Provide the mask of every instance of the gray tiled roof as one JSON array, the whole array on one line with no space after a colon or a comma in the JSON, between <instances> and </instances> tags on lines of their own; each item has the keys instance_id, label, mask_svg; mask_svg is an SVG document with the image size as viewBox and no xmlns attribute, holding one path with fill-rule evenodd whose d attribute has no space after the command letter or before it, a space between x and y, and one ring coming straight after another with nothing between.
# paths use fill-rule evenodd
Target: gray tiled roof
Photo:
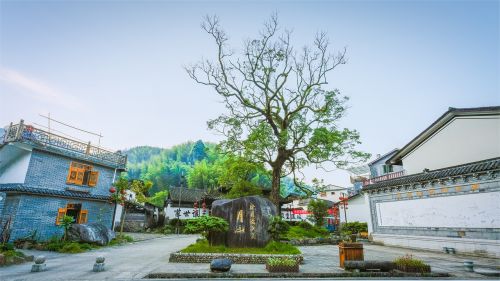
<instances>
[{"instance_id":1,"label":"gray tiled roof","mask_svg":"<svg viewBox=\"0 0 500 281\"><path fill-rule=\"evenodd\" d=\"M500 169L500 157L495 158L464 164L431 171L401 177L389 180L383 181L368 185L363 187L363 191L376 189L386 187L402 185L415 183L427 181L456 176L464 175L468 174L488 171Z\"/></svg>"},{"instance_id":2,"label":"gray tiled roof","mask_svg":"<svg viewBox=\"0 0 500 281\"><path fill-rule=\"evenodd\" d=\"M51 189L34 187L28 186L24 184L0 184L0 192L13 192L31 194L36 195L49 196L66 197L70 198L87 199L105 201L109 200L110 196L98 195L93 195L88 193L84 193L72 191L64 190L55 190Z\"/></svg>"}]
</instances>

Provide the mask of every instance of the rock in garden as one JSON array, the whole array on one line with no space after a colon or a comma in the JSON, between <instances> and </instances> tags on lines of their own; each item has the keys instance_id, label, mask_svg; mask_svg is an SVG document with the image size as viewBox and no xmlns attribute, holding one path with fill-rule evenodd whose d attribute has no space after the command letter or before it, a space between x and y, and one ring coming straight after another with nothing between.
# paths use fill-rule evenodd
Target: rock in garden
<instances>
[{"instance_id":1,"label":"rock in garden","mask_svg":"<svg viewBox=\"0 0 500 281\"><path fill-rule=\"evenodd\" d=\"M107 244L115 237L115 233L104 225L99 223L91 223L87 224L74 224L69 228L68 233L68 238L73 241L88 243L94 243L102 246Z\"/></svg>"},{"instance_id":2,"label":"rock in garden","mask_svg":"<svg viewBox=\"0 0 500 281\"><path fill-rule=\"evenodd\" d=\"M229 230L225 233L210 234L210 239L213 244L223 244L232 247L262 247L266 245L271 238L268 232L269 223L272 217L278 215L277 209L271 201L265 198L258 196L248 196L230 200L229 199L217 200L213 202L211 210L212 215L226 219L229 224Z\"/></svg>"},{"instance_id":3,"label":"rock in garden","mask_svg":"<svg viewBox=\"0 0 500 281\"><path fill-rule=\"evenodd\" d=\"M232 263L232 261L228 259L213 259L210 264L210 268L212 272L226 272L230 270Z\"/></svg>"}]
</instances>

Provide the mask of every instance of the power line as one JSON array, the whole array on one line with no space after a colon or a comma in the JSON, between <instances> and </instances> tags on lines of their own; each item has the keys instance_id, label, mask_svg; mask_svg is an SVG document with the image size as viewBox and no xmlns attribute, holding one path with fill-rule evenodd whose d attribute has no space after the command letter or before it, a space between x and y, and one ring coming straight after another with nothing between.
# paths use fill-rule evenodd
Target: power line
<instances>
[{"instance_id":1,"label":"power line","mask_svg":"<svg viewBox=\"0 0 500 281\"><path fill-rule=\"evenodd\" d=\"M53 121L60 124L71 128L77 130L90 134L100 137L100 138L103 137L99 132L99 134L92 132L84 130L68 124L62 122L51 118L50 116L45 116L41 114L38 114L42 117L46 118L51 121Z\"/></svg>"}]
</instances>

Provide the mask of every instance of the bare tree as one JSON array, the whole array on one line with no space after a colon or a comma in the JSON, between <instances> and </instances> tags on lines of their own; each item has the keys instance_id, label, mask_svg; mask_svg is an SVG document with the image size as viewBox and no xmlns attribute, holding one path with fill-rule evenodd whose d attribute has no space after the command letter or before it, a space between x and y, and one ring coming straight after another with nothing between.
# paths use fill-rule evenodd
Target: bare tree
<instances>
[{"instance_id":1,"label":"bare tree","mask_svg":"<svg viewBox=\"0 0 500 281\"><path fill-rule=\"evenodd\" d=\"M323 88L327 83L327 74L340 65L346 63L345 49L333 55L329 52L329 43L325 33L317 34L312 47L306 47L296 52L291 45L291 32L285 30L280 33L277 16L273 15L256 38L245 42L241 54L237 55L228 47L228 37L221 27L217 17L207 17L201 26L216 42L217 52L215 61L206 60L186 68L188 75L198 83L213 87L223 100L228 112L208 122L208 127L223 134L227 138L220 144L224 149L236 153L254 161L268 164L272 171L272 183L271 200L279 207L281 177L292 175L297 186L302 183L298 176L303 167L313 164L322 167L326 163L332 163L337 167L342 167L349 163L366 160L369 155L355 150L355 146L360 143L358 134L355 130L341 129L337 126L338 120L345 115L347 97L342 97L337 89L327 90Z\"/></svg>"}]
</instances>

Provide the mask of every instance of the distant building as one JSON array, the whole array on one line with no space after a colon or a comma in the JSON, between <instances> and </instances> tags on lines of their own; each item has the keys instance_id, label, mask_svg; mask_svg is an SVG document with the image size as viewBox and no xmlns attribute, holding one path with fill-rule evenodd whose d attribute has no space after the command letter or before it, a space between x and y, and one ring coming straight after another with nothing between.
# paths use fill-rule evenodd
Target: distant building
<instances>
[{"instance_id":1,"label":"distant building","mask_svg":"<svg viewBox=\"0 0 500 281\"><path fill-rule=\"evenodd\" d=\"M348 197L347 202L347 208L344 213L343 204L344 203L338 202L334 204L338 207L339 213L339 219L341 223L348 222L362 222L366 223L370 222L370 209L368 199L369 198L360 193L356 194Z\"/></svg>"},{"instance_id":2,"label":"distant building","mask_svg":"<svg viewBox=\"0 0 500 281\"><path fill-rule=\"evenodd\" d=\"M324 200L327 200L333 203L339 202L341 197L347 197L348 195L348 188L334 185L327 185L325 188L316 195L316 198Z\"/></svg>"},{"instance_id":3,"label":"distant building","mask_svg":"<svg viewBox=\"0 0 500 281\"><path fill-rule=\"evenodd\" d=\"M364 185L372 184L373 183L386 180L403 176L405 172L402 165L398 165L385 162L398 152L398 149L393 149L393 150L383 155L377 155L376 159L372 161L368 164L370 175L369 179L365 180L363 184Z\"/></svg>"},{"instance_id":4,"label":"distant building","mask_svg":"<svg viewBox=\"0 0 500 281\"><path fill-rule=\"evenodd\" d=\"M440 250L444 247L454 248L457 253L462 253L500 257L500 106L490 107L455 109L451 108L421 133L402 148L394 153L385 161L385 165L405 167L405 176L372 181L362 189L370 202L370 215L369 230L374 240L389 245L436 250Z\"/></svg>"},{"instance_id":5,"label":"distant building","mask_svg":"<svg viewBox=\"0 0 500 281\"><path fill-rule=\"evenodd\" d=\"M55 235L63 235L63 229L58 227L60 219L65 215L72 216L76 223L100 222L107 226L112 227L115 205L109 202L110 196L109 190L113 182L126 167L126 156L118 152L112 152L93 145L57 135L26 124L22 121L17 124L12 124L6 127L0 142L0 231L8 225L11 232L10 241L27 236L36 231L37 238L45 240Z\"/></svg>"},{"instance_id":6,"label":"distant building","mask_svg":"<svg viewBox=\"0 0 500 281\"><path fill-rule=\"evenodd\" d=\"M178 218L179 219L188 219L209 214L213 201L224 198L222 194L215 190L198 189L182 187L171 187L169 191L166 208L166 217L170 219Z\"/></svg>"}]
</instances>

